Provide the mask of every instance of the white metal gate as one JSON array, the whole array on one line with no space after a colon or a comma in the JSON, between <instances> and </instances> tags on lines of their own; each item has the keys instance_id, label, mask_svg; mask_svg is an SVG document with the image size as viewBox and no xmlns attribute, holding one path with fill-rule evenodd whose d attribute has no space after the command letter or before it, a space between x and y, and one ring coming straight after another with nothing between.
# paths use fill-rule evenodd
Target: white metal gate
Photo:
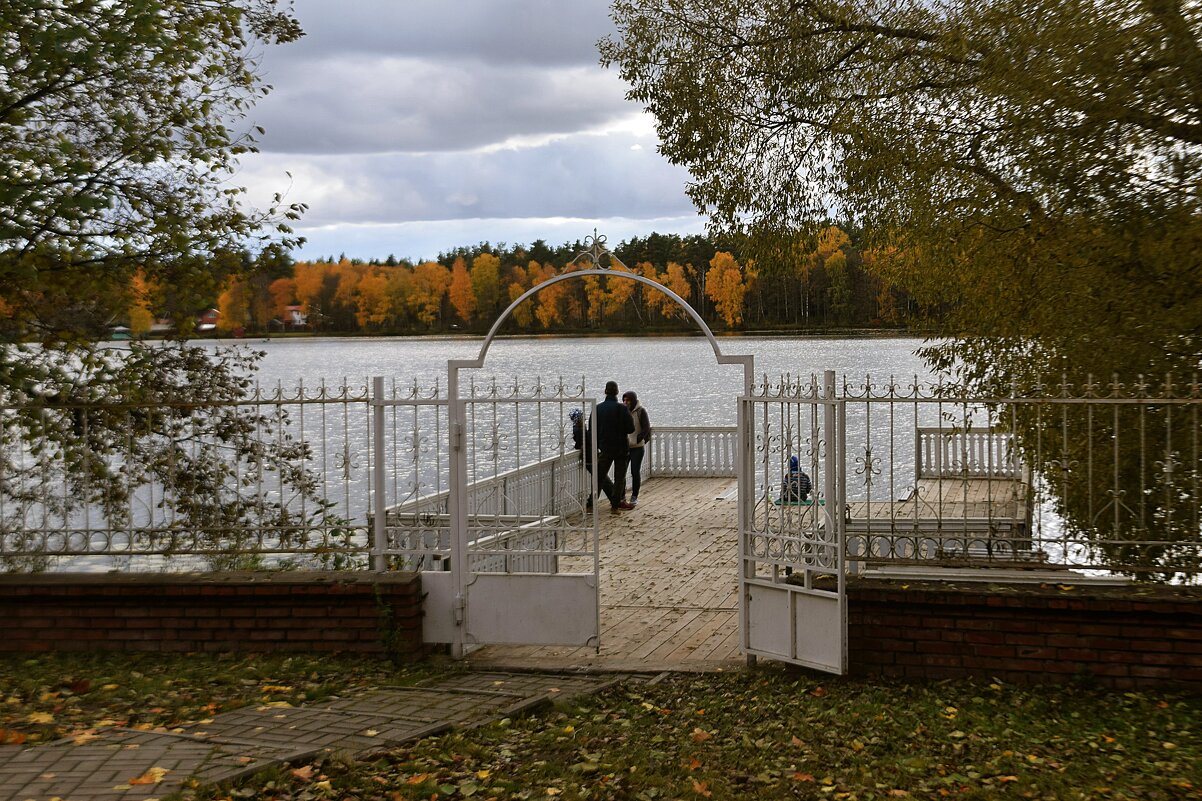
<instances>
[{"instance_id":1,"label":"white metal gate","mask_svg":"<svg viewBox=\"0 0 1202 801\"><path fill-rule=\"evenodd\" d=\"M450 598L440 598L439 610L449 600L453 625L449 632L426 626L427 641L451 642L454 656L462 655L464 647L488 644L550 644L600 647L599 557L597 515L586 511L586 502L595 492L597 482L572 444L572 411L589 420L595 403L583 397L583 382L575 387L544 381L478 384L471 380L461 392L461 370L482 368L495 326L476 359L448 361L449 436L452 472L449 512L452 535ZM595 442L582 444L595 453Z\"/></svg>"},{"instance_id":2,"label":"white metal gate","mask_svg":"<svg viewBox=\"0 0 1202 801\"><path fill-rule=\"evenodd\" d=\"M761 656L840 674L847 670L847 613L845 575L844 501L840 462L844 405L833 397L833 374L827 373L827 387L788 385L762 389L761 394L740 398L739 424L742 453L739 478L739 532L741 632L743 650L750 656Z\"/></svg>"},{"instance_id":3,"label":"white metal gate","mask_svg":"<svg viewBox=\"0 0 1202 801\"><path fill-rule=\"evenodd\" d=\"M589 420L594 402L566 394L561 387L550 393L538 382L527 392L515 384L499 394L495 385L476 388L458 406L463 416L463 433L453 452L456 474L464 477L471 492L459 494L462 531L462 644L548 644L600 646L598 528L595 512L586 511L587 500L594 487L592 474L585 470L581 452L572 448L570 412L576 411Z\"/></svg>"},{"instance_id":4,"label":"white metal gate","mask_svg":"<svg viewBox=\"0 0 1202 801\"><path fill-rule=\"evenodd\" d=\"M536 380L526 386L470 383L465 397L455 399L453 381L447 392L406 388L385 391L383 379L375 379L372 392L373 488L374 568L421 571L423 591L423 640L432 643L450 643L458 654L467 646L490 643L597 645L599 633L597 521L584 507L595 483L573 441L571 414L587 419L595 405L579 391Z\"/></svg>"}]
</instances>

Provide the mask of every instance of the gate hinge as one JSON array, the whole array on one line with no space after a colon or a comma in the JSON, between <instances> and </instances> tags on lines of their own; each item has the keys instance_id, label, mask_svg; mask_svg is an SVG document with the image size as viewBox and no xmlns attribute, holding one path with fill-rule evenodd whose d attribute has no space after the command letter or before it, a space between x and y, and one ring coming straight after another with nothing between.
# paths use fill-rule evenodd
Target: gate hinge
<instances>
[{"instance_id":1,"label":"gate hinge","mask_svg":"<svg viewBox=\"0 0 1202 801\"><path fill-rule=\"evenodd\" d=\"M455 598L453 606L453 613L455 625L459 626L464 624L466 605L466 599L462 594L458 594Z\"/></svg>"}]
</instances>

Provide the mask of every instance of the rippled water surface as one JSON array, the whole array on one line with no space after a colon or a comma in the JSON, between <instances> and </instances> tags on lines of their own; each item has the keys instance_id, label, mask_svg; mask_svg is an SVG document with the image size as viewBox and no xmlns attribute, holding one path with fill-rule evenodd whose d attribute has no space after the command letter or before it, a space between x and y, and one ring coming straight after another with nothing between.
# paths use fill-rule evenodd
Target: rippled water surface
<instances>
[{"instance_id":1,"label":"rippled water surface","mask_svg":"<svg viewBox=\"0 0 1202 801\"><path fill-rule=\"evenodd\" d=\"M532 383L536 379L584 387L586 394L600 398L605 381L616 380L622 390L635 389L658 425L732 425L735 421L735 399L742 389L742 371L738 366L719 365L708 339L699 337L669 337L510 338L494 340L480 370L463 370L461 385L471 380ZM300 380L311 387L323 381L336 385L345 380L360 386L376 375L401 384L447 385L447 360L477 358L483 338L298 338L238 342L266 352L258 375L264 384L292 387ZM775 380L784 374L807 376L829 369L858 382L868 375L883 383L891 376L908 379L931 377L914 352L923 341L912 337L856 336L744 336L718 338L718 346L725 355L753 354L757 378Z\"/></svg>"}]
</instances>

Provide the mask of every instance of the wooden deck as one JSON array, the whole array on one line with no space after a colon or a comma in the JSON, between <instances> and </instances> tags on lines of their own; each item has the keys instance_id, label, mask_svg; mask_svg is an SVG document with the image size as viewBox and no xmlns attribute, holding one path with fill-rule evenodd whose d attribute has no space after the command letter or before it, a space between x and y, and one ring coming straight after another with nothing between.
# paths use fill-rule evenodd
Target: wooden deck
<instances>
[{"instance_id":1,"label":"wooden deck","mask_svg":"<svg viewBox=\"0 0 1202 801\"><path fill-rule=\"evenodd\" d=\"M881 501L851 501L848 505L849 528L854 530L870 521L877 525L891 521L915 523L918 527L935 528L939 525L953 531L958 521L986 521L1012 529L1020 526L1027 518L1026 487L1021 481L1010 479L919 479L913 493L897 502Z\"/></svg>"},{"instance_id":2,"label":"wooden deck","mask_svg":"<svg viewBox=\"0 0 1202 801\"><path fill-rule=\"evenodd\" d=\"M602 498L600 510L601 648L486 646L469 654L470 665L490 667L632 671L701 671L737 669L746 664L738 649L737 582L737 511L734 497L718 501L717 496L735 485L734 477L673 479L655 478L644 482L637 509L611 515Z\"/></svg>"},{"instance_id":3,"label":"wooden deck","mask_svg":"<svg viewBox=\"0 0 1202 801\"><path fill-rule=\"evenodd\" d=\"M486 646L468 654L472 666L496 668L637 671L702 671L740 669L746 662L738 650L738 561L736 481L732 478L657 478L645 481L638 508L612 515L601 500L600 561L601 649L545 646ZM1025 485L1014 479L921 479L916 492L899 501L854 501L848 504L848 531L867 531L894 523L960 536L977 528L1025 532L1027 512ZM560 564L565 573L591 571L591 562L586 565ZM819 507L795 508L802 525Z\"/></svg>"}]
</instances>

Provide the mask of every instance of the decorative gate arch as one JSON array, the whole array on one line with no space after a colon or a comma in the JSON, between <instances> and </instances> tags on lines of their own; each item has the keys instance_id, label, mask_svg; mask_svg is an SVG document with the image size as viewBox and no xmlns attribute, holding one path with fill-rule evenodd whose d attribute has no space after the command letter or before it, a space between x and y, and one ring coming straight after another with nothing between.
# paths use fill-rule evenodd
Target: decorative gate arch
<instances>
[{"instance_id":1,"label":"decorative gate arch","mask_svg":"<svg viewBox=\"0 0 1202 801\"><path fill-rule=\"evenodd\" d=\"M516 308L552 284L592 276L627 279L644 284L672 299L694 322L709 342L718 365L740 365L743 370L743 390L738 407L739 442L736 459L739 493L740 639L744 653L817 666L812 659L800 658L796 647L799 609L811 610L801 596L810 589L783 583L774 576L766 578L758 563L750 518L756 493L753 463L755 416L752 397L754 356L724 354L711 329L687 301L663 285L631 271L617 271L602 265L603 258L625 267L596 232L585 240L588 247L568 264L588 259L593 267L560 274L524 292L500 314L485 337L476 358L447 360L447 438L451 460L449 505L449 570L427 582L425 640L450 643L454 657L462 656L466 647L479 644L545 644L601 646L596 511L590 516L592 548L563 549L563 543L580 534L557 503L542 505L557 512L529 519L518 512L505 535L504 560L473 545L485 539L496 545L497 525L481 528L469 507L468 443L478 436L468 407L486 406L494 423L502 409L518 414L523 404L547 403L546 395L527 397L463 397L459 371L482 368L496 334ZM561 553L576 557L576 572L561 570ZM593 401L581 397L576 400L584 413L591 412ZM581 557L591 558L592 570L580 569ZM845 619L844 605L839 602L835 617ZM596 492L596 477L589 473L592 497ZM837 619L820 624L829 632ZM595 441L583 445L597 450ZM554 402L564 403L562 392ZM490 434L496 446L496 430Z\"/></svg>"}]
</instances>

